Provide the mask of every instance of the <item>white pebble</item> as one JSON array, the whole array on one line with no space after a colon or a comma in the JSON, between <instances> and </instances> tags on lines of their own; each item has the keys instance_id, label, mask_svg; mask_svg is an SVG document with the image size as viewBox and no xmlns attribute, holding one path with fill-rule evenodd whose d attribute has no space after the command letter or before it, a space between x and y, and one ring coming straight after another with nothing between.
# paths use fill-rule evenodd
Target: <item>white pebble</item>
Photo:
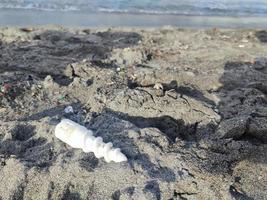
<instances>
[{"instance_id":1,"label":"white pebble","mask_svg":"<svg viewBox=\"0 0 267 200\"><path fill-rule=\"evenodd\" d=\"M118 66L116 69L117 72L120 72L121 70L120 66L119 68Z\"/></svg>"},{"instance_id":2,"label":"white pebble","mask_svg":"<svg viewBox=\"0 0 267 200\"><path fill-rule=\"evenodd\" d=\"M73 113L74 111L72 106L67 106L64 110L65 113Z\"/></svg>"}]
</instances>

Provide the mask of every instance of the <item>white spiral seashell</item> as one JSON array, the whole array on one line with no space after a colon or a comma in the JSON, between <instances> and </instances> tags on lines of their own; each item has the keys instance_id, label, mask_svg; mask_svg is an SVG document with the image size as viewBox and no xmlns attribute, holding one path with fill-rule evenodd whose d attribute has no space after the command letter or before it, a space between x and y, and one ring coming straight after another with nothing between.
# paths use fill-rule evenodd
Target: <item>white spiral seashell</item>
<instances>
[{"instance_id":1,"label":"white spiral seashell","mask_svg":"<svg viewBox=\"0 0 267 200\"><path fill-rule=\"evenodd\" d=\"M93 152L97 158L105 157L104 158L106 162L109 162L113 161L116 162L120 162L127 161L127 157L121 152L120 148L113 148L113 144L111 142L107 143L104 143L102 137L94 137L92 131L87 129L87 128L67 119L64 119L56 126L55 131L55 136L62 141L74 148L80 148L85 152Z\"/></svg>"}]
</instances>

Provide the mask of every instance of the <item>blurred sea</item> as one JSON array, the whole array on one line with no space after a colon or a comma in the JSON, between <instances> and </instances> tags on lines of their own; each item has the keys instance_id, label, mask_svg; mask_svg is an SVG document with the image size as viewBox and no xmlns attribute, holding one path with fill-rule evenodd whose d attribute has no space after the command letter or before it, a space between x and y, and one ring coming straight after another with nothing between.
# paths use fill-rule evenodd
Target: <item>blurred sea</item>
<instances>
[{"instance_id":1,"label":"blurred sea","mask_svg":"<svg viewBox=\"0 0 267 200\"><path fill-rule=\"evenodd\" d=\"M247 26L247 24L261 24L258 26L267 26L267 21L262 20L267 18L267 0L74 0L0 0L0 25L40 24L53 23L67 25L68 21L79 26L92 26L101 25L106 26L129 25L140 26L183 25L183 20L193 18L195 23L204 23L204 27L210 19L226 20L226 28L228 23L234 21L235 26L240 24L240 27ZM98 20L93 19L87 17L98 17ZM88 19L87 24L81 21ZM75 19L79 21L72 21ZM40 18L45 17L46 19Z\"/></svg>"},{"instance_id":2,"label":"blurred sea","mask_svg":"<svg viewBox=\"0 0 267 200\"><path fill-rule=\"evenodd\" d=\"M267 16L267 0L74 0L4 0L0 0L0 8L14 8L38 10L55 11L78 11L78 10L90 12L101 12L132 13L155 14L192 15L233 16Z\"/></svg>"}]
</instances>

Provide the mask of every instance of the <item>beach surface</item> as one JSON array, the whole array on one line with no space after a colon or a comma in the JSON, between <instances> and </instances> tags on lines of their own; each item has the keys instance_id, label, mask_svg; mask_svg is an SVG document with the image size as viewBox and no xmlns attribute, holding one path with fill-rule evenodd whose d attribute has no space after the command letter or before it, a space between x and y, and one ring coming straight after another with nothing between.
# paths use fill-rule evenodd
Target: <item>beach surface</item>
<instances>
[{"instance_id":1,"label":"beach surface","mask_svg":"<svg viewBox=\"0 0 267 200\"><path fill-rule=\"evenodd\" d=\"M211 199L250 199L264 200L267 196L267 31L252 29L186 29L170 27L155 28L67 28L56 26L18 28L12 27L0 28L0 194L0 199L20 200L67 199L112 199L116 200L169 199ZM128 161L120 163L106 163L103 159L98 159L91 153L85 153L78 149L74 149L60 141L54 135L55 126L64 118L68 118L92 130L96 136L101 136L105 142L111 142L128 157ZM74 111L67 113L63 110L70 105Z\"/></svg>"}]
</instances>

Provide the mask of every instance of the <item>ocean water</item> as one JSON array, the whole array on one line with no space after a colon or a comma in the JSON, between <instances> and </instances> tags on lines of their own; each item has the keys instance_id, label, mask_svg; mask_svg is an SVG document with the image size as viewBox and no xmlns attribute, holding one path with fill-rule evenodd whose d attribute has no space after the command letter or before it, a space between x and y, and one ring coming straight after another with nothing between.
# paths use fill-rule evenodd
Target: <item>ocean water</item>
<instances>
[{"instance_id":1,"label":"ocean water","mask_svg":"<svg viewBox=\"0 0 267 200\"><path fill-rule=\"evenodd\" d=\"M267 16L267 0L0 0L0 8L5 9L25 9L32 10L55 11L80 11L89 13L89 14L98 12L107 13L124 13L135 14L174 15L205 16L230 16L234 17L243 16L249 17L262 16Z\"/></svg>"},{"instance_id":2,"label":"ocean water","mask_svg":"<svg viewBox=\"0 0 267 200\"><path fill-rule=\"evenodd\" d=\"M53 24L57 25L85 27L137 26L146 27L156 27L169 25L183 27L211 27L234 28L267 28L267 0L0 0L0 26L19 26L42 25Z\"/></svg>"}]
</instances>

